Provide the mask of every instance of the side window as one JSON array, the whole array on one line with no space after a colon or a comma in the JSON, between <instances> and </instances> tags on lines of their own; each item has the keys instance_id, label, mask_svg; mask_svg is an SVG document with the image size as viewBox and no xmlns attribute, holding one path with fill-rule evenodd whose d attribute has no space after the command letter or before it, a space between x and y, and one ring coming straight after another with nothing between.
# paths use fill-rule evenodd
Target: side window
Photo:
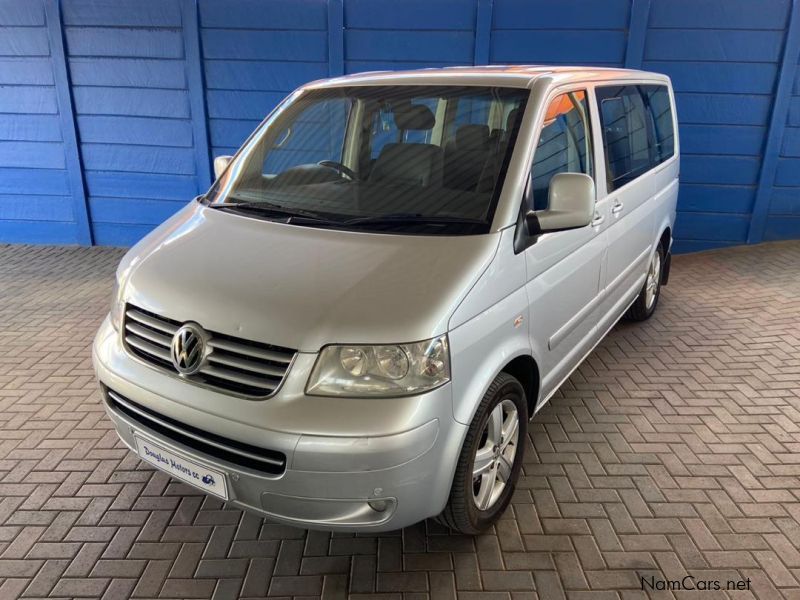
<instances>
[{"instance_id":1,"label":"side window","mask_svg":"<svg viewBox=\"0 0 800 600\"><path fill-rule=\"evenodd\" d=\"M640 90L638 86L597 87L597 96L600 113L606 162L608 192L621 187L645 172L651 167L651 125Z\"/></svg>"},{"instance_id":2,"label":"side window","mask_svg":"<svg viewBox=\"0 0 800 600\"><path fill-rule=\"evenodd\" d=\"M593 176L592 151L586 91L576 91L560 95L553 100L548 107L540 137L534 156L531 175L532 187L530 191L531 210L547 209L550 179L558 173L582 173Z\"/></svg>"},{"instance_id":3,"label":"side window","mask_svg":"<svg viewBox=\"0 0 800 600\"><path fill-rule=\"evenodd\" d=\"M675 143L673 119L670 97L666 86L656 85L645 85L641 87L646 105L653 123L655 138L654 165L660 164L673 156Z\"/></svg>"},{"instance_id":4,"label":"side window","mask_svg":"<svg viewBox=\"0 0 800 600\"><path fill-rule=\"evenodd\" d=\"M342 98L335 98L315 103L304 110L297 118L290 128L279 133L265 157L262 173L269 175L279 174L295 166L316 163L325 159L341 162L345 132L346 116L350 108L350 100Z\"/></svg>"},{"instance_id":5,"label":"side window","mask_svg":"<svg viewBox=\"0 0 800 600\"><path fill-rule=\"evenodd\" d=\"M674 155L675 138L669 93L665 86L654 85L597 87L597 97L600 113L607 170L607 183L608 191L616 190Z\"/></svg>"}]
</instances>

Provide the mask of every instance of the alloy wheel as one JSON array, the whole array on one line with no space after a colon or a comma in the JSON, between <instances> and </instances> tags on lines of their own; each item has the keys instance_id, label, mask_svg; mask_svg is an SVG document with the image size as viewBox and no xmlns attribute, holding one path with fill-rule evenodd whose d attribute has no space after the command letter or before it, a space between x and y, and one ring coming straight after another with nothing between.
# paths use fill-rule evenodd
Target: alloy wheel
<instances>
[{"instance_id":1,"label":"alloy wheel","mask_svg":"<svg viewBox=\"0 0 800 600\"><path fill-rule=\"evenodd\" d=\"M656 250L651 261L647 276L645 290L645 306L648 311L653 305L657 295L660 276L661 264L661 258L660 253Z\"/></svg>"},{"instance_id":2,"label":"alloy wheel","mask_svg":"<svg viewBox=\"0 0 800 600\"><path fill-rule=\"evenodd\" d=\"M473 460L473 497L476 507L480 510L488 510L497 502L510 479L519 444L519 417L517 409L513 401L509 399L504 399L496 405L490 414L481 436L481 440Z\"/></svg>"}]
</instances>

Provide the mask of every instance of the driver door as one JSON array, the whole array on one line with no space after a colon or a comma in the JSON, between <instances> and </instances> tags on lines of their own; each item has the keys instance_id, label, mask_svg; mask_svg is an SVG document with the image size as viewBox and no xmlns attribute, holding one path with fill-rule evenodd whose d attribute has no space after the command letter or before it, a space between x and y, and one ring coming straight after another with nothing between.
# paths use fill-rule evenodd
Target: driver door
<instances>
[{"instance_id":1,"label":"driver door","mask_svg":"<svg viewBox=\"0 0 800 600\"><path fill-rule=\"evenodd\" d=\"M571 230L541 234L530 240L525 253L527 273L527 291L529 303L529 332L532 346L540 363L542 404L590 349L595 340L602 267L606 250L605 217L602 213L603 208L598 205L592 225ZM592 141L591 120L587 89L577 89L555 94L549 102L533 159L526 198L527 208L535 211L547 208L550 181L555 174L569 172L582 173L594 177L595 154Z\"/></svg>"}]
</instances>

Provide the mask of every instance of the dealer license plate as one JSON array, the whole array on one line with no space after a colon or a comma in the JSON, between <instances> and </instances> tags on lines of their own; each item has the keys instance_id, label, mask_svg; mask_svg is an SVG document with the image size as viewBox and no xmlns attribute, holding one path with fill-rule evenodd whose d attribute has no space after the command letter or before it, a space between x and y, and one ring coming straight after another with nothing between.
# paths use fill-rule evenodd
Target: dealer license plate
<instances>
[{"instance_id":1,"label":"dealer license plate","mask_svg":"<svg viewBox=\"0 0 800 600\"><path fill-rule=\"evenodd\" d=\"M211 468L165 448L153 442L134 433L134 437L138 454L141 459L175 477L208 493L226 500L229 499L226 476L223 472Z\"/></svg>"}]
</instances>

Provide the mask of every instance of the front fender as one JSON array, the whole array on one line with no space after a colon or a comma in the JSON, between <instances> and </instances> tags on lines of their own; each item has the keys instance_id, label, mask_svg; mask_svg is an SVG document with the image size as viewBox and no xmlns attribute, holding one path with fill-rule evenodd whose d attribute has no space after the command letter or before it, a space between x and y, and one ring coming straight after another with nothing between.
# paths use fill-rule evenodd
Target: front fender
<instances>
[{"instance_id":1,"label":"front fender","mask_svg":"<svg viewBox=\"0 0 800 600\"><path fill-rule=\"evenodd\" d=\"M451 369L452 373L453 413L455 420L463 424L470 424L479 404L490 384L509 362L519 356L528 356L532 354L528 336L527 319L528 308L525 288L520 288L490 308L450 332L451 348L458 348L458 352L452 359Z\"/></svg>"},{"instance_id":2,"label":"front fender","mask_svg":"<svg viewBox=\"0 0 800 600\"><path fill-rule=\"evenodd\" d=\"M526 278L525 253L515 254L513 246L514 228L507 228L502 233L494 259L464 300L454 312L449 324L449 336L451 352L451 362L453 413L455 420L463 424L469 424L486 390L499 372L512 360L518 356L532 354L528 330L529 304L525 286Z\"/></svg>"}]
</instances>

